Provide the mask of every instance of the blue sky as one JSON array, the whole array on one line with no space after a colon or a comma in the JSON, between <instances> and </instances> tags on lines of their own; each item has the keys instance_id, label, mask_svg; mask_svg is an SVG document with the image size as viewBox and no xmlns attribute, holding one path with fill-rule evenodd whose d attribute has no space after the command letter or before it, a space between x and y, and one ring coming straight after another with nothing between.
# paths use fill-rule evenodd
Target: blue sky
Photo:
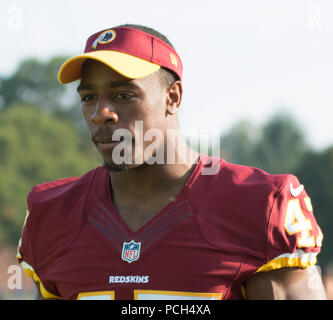
<instances>
[{"instance_id":1,"label":"blue sky","mask_svg":"<svg viewBox=\"0 0 333 320\"><path fill-rule=\"evenodd\" d=\"M1 46L0 75L7 75L14 71L22 59L29 57L44 59L60 54L77 54L82 51L87 37L99 30L123 23L135 23L150 26L167 35L176 48L183 61L184 69L184 96L180 117L181 126L185 129L189 128L204 129L220 128L222 133L226 132L241 119L247 119L259 125L282 108L294 116L306 133L308 141L318 150L333 144L333 92L332 88L333 62L333 2L329 0L208 0L204 1L174 0L163 1L151 0L94 1L62 0L54 1L30 0L2 0L0 6L0 22Z\"/></svg>"}]
</instances>

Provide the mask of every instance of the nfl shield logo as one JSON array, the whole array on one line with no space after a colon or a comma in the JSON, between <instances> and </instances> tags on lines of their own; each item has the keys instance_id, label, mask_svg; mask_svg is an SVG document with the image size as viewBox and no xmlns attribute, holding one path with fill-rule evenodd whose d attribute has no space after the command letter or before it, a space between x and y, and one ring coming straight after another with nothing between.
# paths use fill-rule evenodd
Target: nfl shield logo
<instances>
[{"instance_id":1,"label":"nfl shield logo","mask_svg":"<svg viewBox=\"0 0 333 320\"><path fill-rule=\"evenodd\" d=\"M122 255L122 259L127 262L130 263L139 259L140 254L141 242L136 243L133 239L131 242L124 242L123 244Z\"/></svg>"}]
</instances>

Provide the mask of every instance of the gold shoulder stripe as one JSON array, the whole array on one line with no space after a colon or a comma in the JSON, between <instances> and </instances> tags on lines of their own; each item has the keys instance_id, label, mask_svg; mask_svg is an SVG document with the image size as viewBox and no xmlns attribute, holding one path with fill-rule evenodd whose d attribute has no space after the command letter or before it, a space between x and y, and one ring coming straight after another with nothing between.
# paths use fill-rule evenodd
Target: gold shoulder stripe
<instances>
[{"instance_id":1,"label":"gold shoulder stripe","mask_svg":"<svg viewBox=\"0 0 333 320\"><path fill-rule=\"evenodd\" d=\"M265 272L277 269L288 267L297 267L306 268L316 264L317 260L317 253L313 252L309 252L307 253L301 249L296 249L295 253L289 253L283 254L273 259L264 265L259 268L255 273L261 272Z\"/></svg>"},{"instance_id":2,"label":"gold shoulder stripe","mask_svg":"<svg viewBox=\"0 0 333 320\"><path fill-rule=\"evenodd\" d=\"M21 259L23 258L20 252L20 249L22 241L22 234L24 226L26 225L27 219L30 213L29 213L28 209L26 209L26 213L23 225L21 229L21 236L19 240L18 246L17 247L17 251L16 258L20 260Z\"/></svg>"}]
</instances>

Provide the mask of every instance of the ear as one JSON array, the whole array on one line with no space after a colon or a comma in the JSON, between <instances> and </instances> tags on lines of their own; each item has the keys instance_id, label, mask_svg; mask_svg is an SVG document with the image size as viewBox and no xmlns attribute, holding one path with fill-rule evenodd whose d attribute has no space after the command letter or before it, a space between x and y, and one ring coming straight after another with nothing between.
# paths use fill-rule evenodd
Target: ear
<instances>
[{"instance_id":1,"label":"ear","mask_svg":"<svg viewBox=\"0 0 333 320\"><path fill-rule=\"evenodd\" d=\"M174 82L167 90L167 99L166 110L167 114L172 115L176 114L178 111L182 98L183 90L181 81L177 80L179 81Z\"/></svg>"}]
</instances>

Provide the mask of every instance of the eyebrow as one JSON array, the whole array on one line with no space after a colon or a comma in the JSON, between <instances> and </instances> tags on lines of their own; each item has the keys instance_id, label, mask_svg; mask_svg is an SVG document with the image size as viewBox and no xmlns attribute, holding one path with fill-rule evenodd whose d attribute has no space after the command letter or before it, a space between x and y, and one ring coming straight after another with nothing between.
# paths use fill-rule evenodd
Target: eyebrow
<instances>
[{"instance_id":1,"label":"eyebrow","mask_svg":"<svg viewBox=\"0 0 333 320\"><path fill-rule=\"evenodd\" d=\"M130 89L139 89L139 87L133 83L126 81L112 81L106 84L108 85L105 85L109 88L126 87ZM91 83L80 83L80 84L77 88L77 92L79 92L83 90L91 90L96 88L97 86Z\"/></svg>"}]
</instances>

